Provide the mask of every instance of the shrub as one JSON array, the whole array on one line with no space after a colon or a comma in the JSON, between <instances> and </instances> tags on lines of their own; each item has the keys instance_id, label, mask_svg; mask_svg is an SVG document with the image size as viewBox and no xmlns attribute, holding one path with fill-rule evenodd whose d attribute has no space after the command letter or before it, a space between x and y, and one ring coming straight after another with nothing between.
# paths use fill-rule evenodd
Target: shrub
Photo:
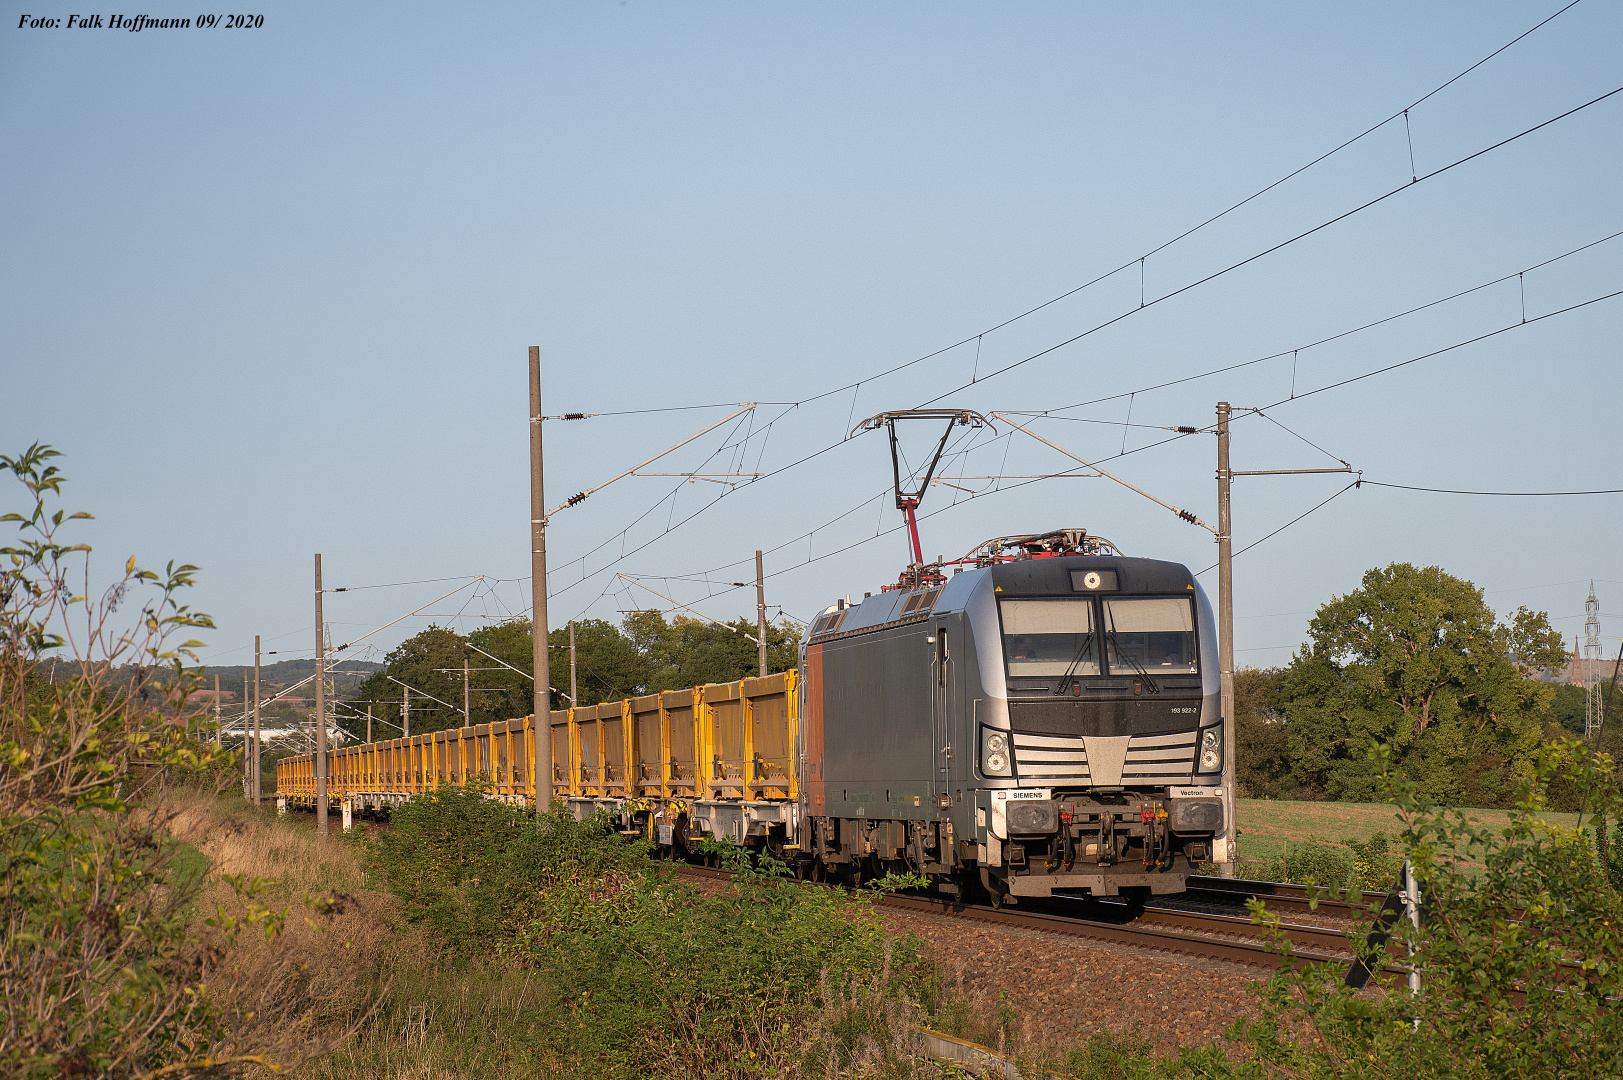
<instances>
[{"instance_id":1,"label":"shrub","mask_svg":"<svg viewBox=\"0 0 1623 1080\"><path fill-rule=\"evenodd\" d=\"M1277 869L1278 875L1270 879L1320 887L1339 891L1349 887L1355 874L1353 860L1348 852L1321 841L1311 841L1306 844L1298 844L1288 848L1287 855L1280 863L1270 864L1270 870Z\"/></svg>"},{"instance_id":2,"label":"shrub","mask_svg":"<svg viewBox=\"0 0 1623 1080\"><path fill-rule=\"evenodd\" d=\"M1354 872L1350 887L1356 889L1386 891L1392 890L1402 871L1403 858L1391 850L1390 843L1384 832L1377 831L1366 842L1348 838L1342 842L1351 852L1352 867Z\"/></svg>"},{"instance_id":3,"label":"shrub","mask_svg":"<svg viewBox=\"0 0 1623 1080\"><path fill-rule=\"evenodd\" d=\"M1367 840L1348 838L1335 845L1321 839L1288 846L1283 858L1246 863L1243 873L1261 880L1286 882L1319 887L1335 892L1369 890L1390 891L1401 870L1403 858L1391 850L1391 840L1382 832L1376 832ZM1202 867L1202 873L1215 873L1215 868L1208 864Z\"/></svg>"},{"instance_id":4,"label":"shrub","mask_svg":"<svg viewBox=\"0 0 1623 1080\"><path fill-rule=\"evenodd\" d=\"M252 1061L283 1063L302 1054L306 1044L295 1018L261 1007L250 1015L217 1006L219 948L244 930L275 933L284 918L247 897L203 939L192 932L194 907L208 881L184 846L170 838L155 795L176 776L203 777L218 771L227 756L208 742L204 718L185 712L187 681L179 665L200 642L172 643L176 633L213 624L178 601L196 568L172 563L161 573L138 568L134 557L99 603L73 591L72 581L89 579L87 545L66 543L60 530L85 514L50 509L63 483L51 449L37 444L15 458L0 456L0 466L27 489L28 509L0 517L19 526L19 538L0 549L0 997L5 1003L5 1026L0 1038L0 1075L31 1077L194 1075ZM119 626L114 617L124 605L140 604L130 626ZM119 665L136 678L120 682Z\"/></svg>"},{"instance_id":5,"label":"shrub","mask_svg":"<svg viewBox=\"0 0 1623 1080\"><path fill-rule=\"evenodd\" d=\"M392 827L368 842L367 867L379 873L385 886L400 899L405 920L427 926L443 949L458 956L494 952L511 956L519 947L520 938L536 921L560 912L559 905L578 904L578 918L595 917L595 909L586 899L632 877L649 877L656 873L645 842L624 842L605 814L578 821L561 810L539 816L486 797L483 786L442 787L413 798L391 812Z\"/></svg>"},{"instance_id":6,"label":"shrub","mask_svg":"<svg viewBox=\"0 0 1623 1080\"><path fill-rule=\"evenodd\" d=\"M557 922L539 924L530 941L532 959L549 975L556 1008L567 1010L577 1021L558 1031L560 1055L587 1065L592 1076L766 1077L782 1074L801 1056L809 1022L832 995L866 994L888 999L927 977L914 948L890 946L864 898L785 879L770 862L753 867L738 861L733 886L718 896L706 897L664 878L629 885L604 909L614 913L590 926L572 926L560 934ZM858 1048L835 1030L822 1048L848 1063Z\"/></svg>"},{"instance_id":7,"label":"shrub","mask_svg":"<svg viewBox=\"0 0 1623 1080\"><path fill-rule=\"evenodd\" d=\"M849 1022L828 1022L823 1010L836 1000L885 998L896 1015L905 1010L900 994L928 978L912 944L889 945L865 898L789 880L781 864L731 848L724 857L736 876L721 894L706 897L650 858L647 843L623 839L605 816L578 822L561 810L538 816L514 812L473 790L455 789L415 799L395 813L395 828L372 844L369 858L401 900L407 917L427 925L446 953L506 957L534 974L539 1007L553 1022L533 1027L529 1050L560 1074L587 1077L767 1077L794 1071L811 1043L819 1055L848 1063L870 1059L869 1043L892 1025L882 1020L855 1034Z\"/></svg>"},{"instance_id":8,"label":"shrub","mask_svg":"<svg viewBox=\"0 0 1623 1080\"><path fill-rule=\"evenodd\" d=\"M1543 792L1550 781L1561 777L1585 791L1599 812L1617 814L1618 792L1611 761L1571 741L1541 750L1504 832L1496 834L1422 798L1412 785L1383 771L1405 823L1399 845L1412 862L1426 902L1422 929L1399 923L1392 943L1370 958L1376 967L1412 962L1422 974L1421 993L1411 997L1400 984L1358 992L1341 985L1341 972L1327 966L1308 971L1289 964L1266 985L1264 1019L1238 1029L1255 1056L1241 1075L1334 1078L1391 1074L1421 1080L1434 1077L1616 1077L1615 1047L1623 1044L1623 1015L1615 1005L1623 994L1623 906L1584 833L1542 820Z\"/></svg>"}]
</instances>

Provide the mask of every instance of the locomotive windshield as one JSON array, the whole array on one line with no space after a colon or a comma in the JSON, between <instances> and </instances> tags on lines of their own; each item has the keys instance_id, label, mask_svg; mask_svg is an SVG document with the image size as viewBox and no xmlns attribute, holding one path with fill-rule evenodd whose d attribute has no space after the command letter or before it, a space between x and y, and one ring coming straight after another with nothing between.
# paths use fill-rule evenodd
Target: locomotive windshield
<instances>
[{"instance_id":1,"label":"locomotive windshield","mask_svg":"<svg viewBox=\"0 0 1623 1080\"><path fill-rule=\"evenodd\" d=\"M1198 671L1192 602L1185 598L1105 598L1104 603L1104 628L1111 671L1121 674L1140 668L1151 675L1190 673Z\"/></svg>"},{"instance_id":2,"label":"locomotive windshield","mask_svg":"<svg viewBox=\"0 0 1623 1080\"><path fill-rule=\"evenodd\" d=\"M1052 599L1004 600L1000 603L1008 674L1013 677L1050 677L1100 674L1094 635L1094 609L1091 599L1067 598Z\"/></svg>"}]
</instances>

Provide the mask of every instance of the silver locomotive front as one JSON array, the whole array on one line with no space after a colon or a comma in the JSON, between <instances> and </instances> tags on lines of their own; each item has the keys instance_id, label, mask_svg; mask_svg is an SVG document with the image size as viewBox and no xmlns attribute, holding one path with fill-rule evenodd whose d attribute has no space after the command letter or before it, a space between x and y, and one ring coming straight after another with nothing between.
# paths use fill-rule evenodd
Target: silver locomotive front
<instances>
[{"instance_id":1,"label":"silver locomotive front","mask_svg":"<svg viewBox=\"0 0 1623 1080\"><path fill-rule=\"evenodd\" d=\"M1223 745L1211 606L1185 566L1156 560L1081 556L1023 560L991 566L965 606L976 653L979 696L972 716L977 779L973 824L981 881L994 896L1047 896L1056 890L1135 896L1182 891L1192 863L1211 858L1214 834L1222 832Z\"/></svg>"}]
</instances>

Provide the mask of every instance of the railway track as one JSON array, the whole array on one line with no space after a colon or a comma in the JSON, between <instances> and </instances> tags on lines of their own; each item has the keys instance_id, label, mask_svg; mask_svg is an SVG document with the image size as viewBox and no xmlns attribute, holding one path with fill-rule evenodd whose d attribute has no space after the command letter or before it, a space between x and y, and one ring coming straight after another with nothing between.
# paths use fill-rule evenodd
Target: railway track
<instances>
[{"instance_id":1,"label":"railway track","mask_svg":"<svg viewBox=\"0 0 1623 1080\"><path fill-rule=\"evenodd\" d=\"M1385 897L1384 893L1368 890L1338 898L1334 890L1319 887L1242 879L1203 877L1190 879L1185 895L1188 899L1230 906L1238 905L1251 898L1261 900L1271 911L1297 913L1310 912L1334 918L1359 919L1368 915L1370 904L1379 906Z\"/></svg>"},{"instance_id":2,"label":"railway track","mask_svg":"<svg viewBox=\"0 0 1623 1080\"><path fill-rule=\"evenodd\" d=\"M1050 911L1018 910L963 903L952 899L886 893L877 902L886 907L996 925L1015 927L1240 964L1272 970L1280 967L1284 958L1260 937L1261 931L1249 918L1150 905L1135 910L1124 904L1094 901L1090 905L1105 918L1086 918ZM1350 965L1354 955L1344 931L1284 922L1281 927L1297 959L1314 964ZM678 872L691 877L729 879L728 871L683 865ZM1240 894L1238 889L1223 890L1230 897ZM1348 906L1349 912L1363 910ZM1265 886L1272 883L1247 883Z\"/></svg>"},{"instance_id":3,"label":"railway track","mask_svg":"<svg viewBox=\"0 0 1623 1080\"><path fill-rule=\"evenodd\" d=\"M1283 958L1255 935L1259 930L1247 919L1147 907L1129 921L1114 922L1041 912L1000 909L931 898L889 894L880 900L883 905L904 910L921 911L969 920L1036 930L1166 952L1243 964L1273 970L1280 966ZM1321 928L1286 925L1282 927L1299 958L1312 963L1350 963L1352 956L1344 935Z\"/></svg>"}]
</instances>

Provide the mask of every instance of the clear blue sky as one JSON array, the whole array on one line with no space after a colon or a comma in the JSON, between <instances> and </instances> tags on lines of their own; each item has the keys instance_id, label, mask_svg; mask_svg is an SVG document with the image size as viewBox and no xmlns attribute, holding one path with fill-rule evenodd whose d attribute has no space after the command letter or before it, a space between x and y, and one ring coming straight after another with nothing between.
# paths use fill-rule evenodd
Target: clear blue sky
<instances>
[{"instance_id":1,"label":"clear blue sky","mask_svg":"<svg viewBox=\"0 0 1623 1080\"><path fill-rule=\"evenodd\" d=\"M546 413L775 401L653 467L653 471L770 472L828 446L821 456L737 491L665 534L726 488L670 478L627 479L556 517L550 535L553 623L664 603L614 578L624 572L722 619L753 612L753 593L703 583L746 580L756 547L768 549L769 602L800 618L893 580L907 556L892 505L883 437L840 438L865 415L914 406L1125 313L1114 325L943 399L977 411L1074 408L1034 429L1095 461L1166 438L1156 425L1210 425L1216 401L1262 405L1515 324L1557 309L1623 289L1623 238L1442 306L1291 355L1304 345L1521 270L1623 229L1623 93L1435 177L1245 267L1141 311L1137 267L978 339L981 332L1142 255L1405 107L1559 9L1560 3L1230 5L627 3L349 6L278 3L254 30L19 29L21 15L65 19L79 8L8 3L0 37L1 452L54 443L102 568L179 558L203 568L192 602L217 618L206 659L247 662L255 632L286 655L312 647L311 553L322 551L330 587L484 574L489 579L367 640L386 649L431 620L467 629L528 608L526 347L542 346ZM1619 297L1280 407L1235 423L1235 468L1355 466L1370 480L1430 487L1518 491L1620 487ZM1623 630L1622 496L1497 500L1366 487L1346 494L1236 560L1239 662L1286 661L1316 607L1389 561L1436 564L1478 583L1495 609L1542 607L1571 638L1592 576L1602 601L1608 654ZM1623 11L1587 0L1370 136L1144 262L1143 299L1155 299L1623 84ZM1080 524L1136 554L1209 566L1211 537L1104 479L1058 479L976 497L937 486L925 505L926 554L954 557L989 536ZM547 424L548 503L592 485L727 414L708 409ZM1215 522L1214 438L1200 434L1115 460L1104 467ZM1339 490L1342 476L1237 480L1236 546L1247 545ZM427 603L456 581L333 595L326 609L340 643ZM966 476L1042 474L1071 464L1019 433L961 443L947 470ZM1113 396L1284 350L1285 358L1130 398ZM967 344L883 379L872 375L966 339Z\"/></svg>"}]
</instances>

